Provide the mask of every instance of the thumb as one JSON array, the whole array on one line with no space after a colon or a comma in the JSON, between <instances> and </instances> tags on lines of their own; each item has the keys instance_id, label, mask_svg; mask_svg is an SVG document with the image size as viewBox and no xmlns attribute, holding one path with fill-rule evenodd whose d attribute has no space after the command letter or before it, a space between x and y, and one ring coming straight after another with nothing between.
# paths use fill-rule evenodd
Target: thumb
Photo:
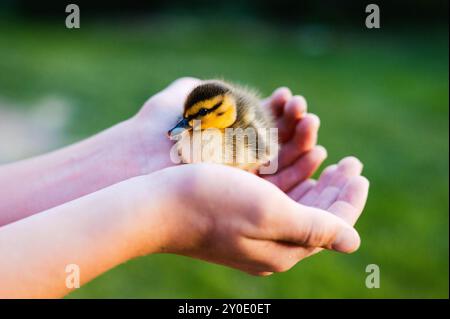
<instances>
[{"instance_id":1,"label":"thumb","mask_svg":"<svg viewBox=\"0 0 450 319\"><path fill-rule=\"evenodd\" d=\"M346 253L350 253L356 251L360 245L360 237L356 230L341 219L323 210L301 205L297 203L292 202L289 208L283 210L282 213L276 213L274 217L273 224L275 227L275 235L277 240L289 242L298 245L308 247L320 247Z\"/></svg>"}]
</instances>

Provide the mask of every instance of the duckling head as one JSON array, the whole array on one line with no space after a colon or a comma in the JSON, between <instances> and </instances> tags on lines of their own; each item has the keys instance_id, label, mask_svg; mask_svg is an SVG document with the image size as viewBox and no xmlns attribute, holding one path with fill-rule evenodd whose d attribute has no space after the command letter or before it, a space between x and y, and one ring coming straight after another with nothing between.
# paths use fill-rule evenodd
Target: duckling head
<instances>
[{"instance_id":1,"label":"duckling head","mask_svg":"<svg viewBox=\"0 0 450 319\"><path fill-rule=\"evenodd\" d=\"M172 129L167 132L169 136L177 135L187 130L191 130L194 126L194 121L199 119L202 130L211 128L220 129L224 129L233 125L237 118L237 108L236 99L233 95L229 86L224 83L216 81L211 81L200 85L193 89L187 98L184 107L183 117Z\"/></svg>"}]
</instances>

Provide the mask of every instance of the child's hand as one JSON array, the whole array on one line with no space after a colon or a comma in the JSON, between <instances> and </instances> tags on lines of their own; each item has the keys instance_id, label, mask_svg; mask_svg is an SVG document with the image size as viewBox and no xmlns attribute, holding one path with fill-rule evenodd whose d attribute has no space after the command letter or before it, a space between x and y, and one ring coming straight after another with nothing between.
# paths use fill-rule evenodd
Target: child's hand
<instances>
[{"instance_id":1,"label":"child's hand","mask_svg":"<svg viewBox=\"0 0 450 319\"><path fill-rule=\"evenodd\" d=\"M158 219L158 234L153 234L161 241L155 252L167 252L185 255L229 266L253 274L263 275L287 270L304 258L316 252L319 247L347 253L355 251L359 246L359 237L356 231L342 219L324 210L313 207L304 206L294 201L272 184L252 174L233 168L220 165L206 164L193 164L164 169L148 176L150 184L156 183L163 197L164 209ZM344 191L339 199L339 207L329 202L326 208L333 207L333 213L344 214L355 200L348 192L348 178L342 177L340 183L336 188ZM358 194L358 208L361 212L368 189L362 184L355 193Z\"/></svg>"},{"instance_id":2,"label":"child's hand","mask_svg":"<svg viewBox=\"0 0 450 319\"><path fill-rule=\"evenodd\" d=\"M268 179L285 191L312 175L326 157L326 153L323 147L316 147L319 124L319 119L316 115L307 113L306 100L300 96L293 96L288 88L279 88L268 98L262 101L263 106L271 109L276 118L281 146L279 158L279 172L284 171L281 179ZM149 99L135 117L130 120L129 143L140 148L132 152L139 163L146 165L142 168L143 172L150 173L159 169L176 165L170 160L170 151L175 143L166 137L167 131L176 123L183 109L183 104L190 91L202 82L198 79L186 77L177 80L160 92ZM295 178L286 179L285 175L291 175ZM133 144L132 141L141 141Z\"/></svg>"},{"instance_id":3,"label":"child's hand","mask_svg":"<svg viewBox=\"0 0 450 319\"><path fill-rule=\"evenodd\" d=\"M359 245L358 233L350 226L358 217L366 201L368 183L359 175L360 165L352 158L341 161L337 166L330 166L315 185L312 181L305 182L292 190L289 197L277 187L255 175L238 169L221 165L205 164L183 165L164 169L149 175L136 177L0 228L0 254L3 258L0 264L0 297L40 298L61 297L72 290L67 284L66 265L75 265L81 272L80 283L84 284L115 266L139 255L166 252L185 255L225 265L257 275L264 275L289 269L301 260L325 248L348 253L357 249Z\"/></svg>"},{"instance_id":4,"label":"child's hand","mask_svg":"<svg viewBox=\"0 0 450 319\"><path fill-rule=\"evenodd\" d=\"M139 175L144 175L175 165L170 158L170 151L174 143L166 137L166 132L177 120L182 111L184 101L187 95L201 81L193 78L181 78L148 100L137 115L102 132L85 140L59 150L21 162L11 164L0 168L0 181L10 186L5 190L0 205L0 226L13 222L42 211ZM286 192L311 176L326 156L325 149L316 145L318 126L318 117L306 113L306 105L302 97L293 97L288 89L281 88L263 103L277 114L282 147L280 152L279 169L276 175L265 177ZM30 181L24 185L23 180Z\"/></svg>"}]
</instances>

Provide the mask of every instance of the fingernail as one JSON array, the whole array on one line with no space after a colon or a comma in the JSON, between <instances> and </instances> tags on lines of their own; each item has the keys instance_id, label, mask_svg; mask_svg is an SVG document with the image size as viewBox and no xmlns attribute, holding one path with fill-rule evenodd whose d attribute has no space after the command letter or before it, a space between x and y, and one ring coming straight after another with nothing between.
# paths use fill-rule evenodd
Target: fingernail
<instances>
[{"instance_id":1,"label":"fingernail","mask_svg":"<svg viewBox=\"0 0 450 319\"><path fill-rule=\"evenodd\" d=\"M360 244L360 238L358 234L355 229L348 227L344 228L343 228L336 238L332 245L332 249L340 252L347 253L351 253L355 251L359 248Z\"/></svg>"},{"instance_id":2,"label":"fingernail","mask_svg":"<svg viewBox=\"0 0 450 319\"><path fill-rule=\"evenodd\" d=\"M320 118L315 114L309 113L309 116L314 123L314 125L315 125L319 128L321 123L320 120Z\"/></svg>"}]
</instances>

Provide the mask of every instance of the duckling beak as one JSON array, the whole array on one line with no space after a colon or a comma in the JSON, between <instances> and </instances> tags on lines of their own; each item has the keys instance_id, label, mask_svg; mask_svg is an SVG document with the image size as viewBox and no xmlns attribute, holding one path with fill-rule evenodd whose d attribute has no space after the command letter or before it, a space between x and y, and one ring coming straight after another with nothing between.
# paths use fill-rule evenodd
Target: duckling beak
<instances>
[{"instance_id":1,"label":"duckling beak","mask_svg":"<svg viewBox=\"0 0 450 319\"><path fill-rule=\"evenodd\" d=\"M180 134L187 130L191 129L191 125L190 127L189 122L186 118L184 118L178 122L174 127L167 132L168 137L172 137Z\"/></svg>"}]
</instances>

